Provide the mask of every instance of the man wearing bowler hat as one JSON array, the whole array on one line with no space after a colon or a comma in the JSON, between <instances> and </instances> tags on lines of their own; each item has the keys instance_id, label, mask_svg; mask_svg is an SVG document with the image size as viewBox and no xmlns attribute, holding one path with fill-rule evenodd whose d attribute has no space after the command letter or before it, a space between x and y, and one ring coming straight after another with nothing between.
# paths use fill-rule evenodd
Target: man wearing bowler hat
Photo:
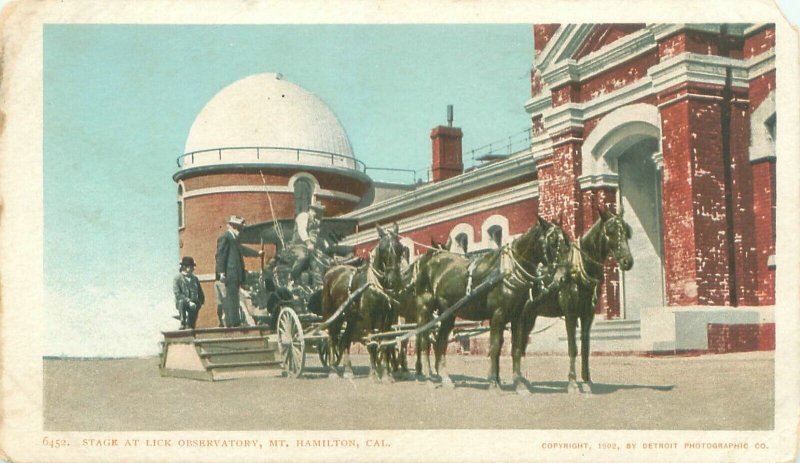
<instances>
[{"instance_id":1,"label":"man wearing bowler hat","mask_svg":"<svg viewBox=\"0 0 800 463\"><path fill-rule=\"evenodd\" d=\"M198 313L205 300L203 291L198 278L193 273L196 265L192 257L184 256L180 263L180 273L174 278L173 285L173 290L175 297L175 302L179 315L178 317L181 323L181 329L194 329Z\"/></svg>"},{"instance_id":2,"label":"man wearing bowler hat","mask_svg":"<svg viewBox=\"0 0 800 463\"><path fill-rule=\"evenodd\" d=\"M221 295L222 323L225 327L236 327L241 326L242 320L240 315L239 288L246 279L247 274L244 265L243 256L257 257L263 255L263 251L257 251L244 246L238 240L239 234L244 227L245 221L242 217L233 215L228 219L228 229L217 239L216 258L216 279L224 289L224 294Z\"/></svg>"}]
</instances>

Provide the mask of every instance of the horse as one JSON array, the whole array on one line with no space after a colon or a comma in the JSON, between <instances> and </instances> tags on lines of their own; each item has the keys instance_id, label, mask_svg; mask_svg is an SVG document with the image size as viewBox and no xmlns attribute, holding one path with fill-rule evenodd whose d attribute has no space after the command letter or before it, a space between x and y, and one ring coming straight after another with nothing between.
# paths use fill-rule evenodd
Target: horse
<instances>
[{"instance_id":1,"label":"horse","mask_svg":"<svg viewBox=\"0 0 800 463\"><path fill-rule=\"evenodd\" d=\"M435 311L443 312L449 307L470 294L472 288L493 279L499 270L503 278L485 294L480 294L467 301L457 314L461 318L478 321L490 320L491 370L489 378L491 388L500 390L499 357L503 342L503 333L507 323L511 322L512 340L513 376L514 386L520 394L529 392L527 382L520 371L520 359L527 345L529 331L521 316L525 301L553 278L557 263L563 259L569 249L568 239L560 226L549 222L540 217L533 226L509 245L472 259L454 253L444 252L433 255L425 265L421 265L416 287L419 302L418 313L418 326L423 326L432 320ZM454 315L443 318L437 333L434 347L436 367L444 387L455 387L446 370L446 349L455 321ZM421 334L421 350L427 351L427 336ZM427 360L426 376L430 378L430 361Z\"/></svg>"},{"instance_id":2,"label":"horse","mask_svg":"<svg viewBox=\"0 0 800 463\"><path fill-rule=\"evenodd\" d=\"M367 335L377 332L388 332L394 319L393 309L394 295L400 288L402 282L400 265L404 247L399 243L397 223L391 231L378 226L379 242L371 253L367 264L358 268L348 265L338 265L329 269L323 278L322 301L323 318L331 319L338 307L342 306L356 288L367 287L337 318L333 319L327 327L329 335L329 377L338 377L337 368L340 360L344 361L344 378L353 378L352 365L349 354L350 344L355 340L363 341ZM370 356L370 377L381 380L381 359L385 360L388 370L388 356L380 357L378 346L374 343L366 343Z\"/></svg>"},{"instance_id":3,"label":"horse","mask_svg":"<svg viewBox=\"0 0 800 463\"><path fill-rule=\"evenodd\" d=\"M406 323L417 323L419 302L417 297L416 284L420 266L427 264L431 257L441 252L446 252L450 245L450 241L444 244L431 239L431 245L427 251L419 257L402 272L402 286L396 298L395 316L402 317ZM409 372L407 362L407 349L408 339L402 341L399 351L395 357L391 358L393 369L407 375ZM416 358L415 375L418 379L423 379L422 364L421 336L416 336L415 345ZM404 258L408 261L408 255Z\"/></svg>"},{"instance_id":4,"label":"horse","mask_svg":"<svg viewBox=\"0 0 800 463\"><path fill-rule=\"evenodd\" d=\"M627 271L633 267L633 259L628 244L632 234L631 227L618 215L603 208L597 208L599 217L580 239L571 245L567 260L561 263L563 278L556 278L547 289L535 299L527 303L525 309L526 322L532 330L537 317L564 317L566 325L570 363L568 378L568 392L573 393L580 391L576 378L576 359L577 353L576 330L579 320L581 333L581 369L582 379L589 389L583 392L591 393L591 384L589 366L590 340L590 330L593 322L599 287L603 279L603 266L606 259L611 255L622 270Z\"/></svg>"}]
</instances>

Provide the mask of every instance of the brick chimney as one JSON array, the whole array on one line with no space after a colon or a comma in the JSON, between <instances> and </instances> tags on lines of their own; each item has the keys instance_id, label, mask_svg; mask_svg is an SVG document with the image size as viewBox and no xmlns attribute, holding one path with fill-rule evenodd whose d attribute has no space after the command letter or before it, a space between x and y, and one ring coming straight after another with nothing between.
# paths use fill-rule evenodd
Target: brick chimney
<instances>
[{"instance_id":1,"label":"brick chimney","mask_svg":"<svg viewBox=\"0 0 800 463\"><path fill-rule=\"evenodd\" d=\"M462 152L462 140L463 134L460 128L449 126L436 126L432 131L430 136L432 140L432 176L434 183L443 180L459 175L463 173Z\"/></svg>"}]
</instances>

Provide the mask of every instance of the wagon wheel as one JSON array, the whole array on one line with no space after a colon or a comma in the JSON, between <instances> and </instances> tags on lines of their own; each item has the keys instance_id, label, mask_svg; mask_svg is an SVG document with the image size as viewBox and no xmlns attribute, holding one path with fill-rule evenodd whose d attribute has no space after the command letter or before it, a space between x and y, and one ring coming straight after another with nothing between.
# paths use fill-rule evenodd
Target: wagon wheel
<instances>
[{"instance_id":1,"label":"wagon wheel","mask_svg":"<svg viewBox=\"0 0 800 463\"><path fill-rule=\"evenodd\" d=\"M304 335L301 324L297 315L293 309L285 306L281 311L278 318L278 338L280 355L284 371L288 374L294 377L298 377L302 374L305 362L305 346Z\"/></svg>"}]
</instances>

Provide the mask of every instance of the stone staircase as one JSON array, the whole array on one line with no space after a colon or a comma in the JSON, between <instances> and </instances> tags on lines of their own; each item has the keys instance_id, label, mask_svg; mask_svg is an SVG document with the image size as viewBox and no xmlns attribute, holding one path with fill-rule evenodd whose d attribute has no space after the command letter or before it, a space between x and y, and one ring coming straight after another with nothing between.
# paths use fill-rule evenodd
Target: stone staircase
<instances>
[{"instance_id":1,"label":"stone staircase","mask_svg":"<svg viewBox=\"0 0 800 463\"><path fill-rule=\"evenodd\" d=\"M263 327L256 326L239 328L213 328L162 332L163 336L160 369L160 375L212 381L252 376L276 375L276 370L281 370L281 362L279 358L277 340L272 332Z\"/></svg>"},{"instance_id":2,"label":"stone staircase","mask_svg":"<svg viewBox=\"0 0 800 463\"><path fill-rule=\"evenodd\" d=\"M596 320L592 326L590 343L592 352L631 352L641 350L641 324L640 320ZM566 351L566 345L567 337L564 329L562 328L559 338ZM580 346L580 328L578 328L578 343Z\"/></svg>"}]
</instances>

